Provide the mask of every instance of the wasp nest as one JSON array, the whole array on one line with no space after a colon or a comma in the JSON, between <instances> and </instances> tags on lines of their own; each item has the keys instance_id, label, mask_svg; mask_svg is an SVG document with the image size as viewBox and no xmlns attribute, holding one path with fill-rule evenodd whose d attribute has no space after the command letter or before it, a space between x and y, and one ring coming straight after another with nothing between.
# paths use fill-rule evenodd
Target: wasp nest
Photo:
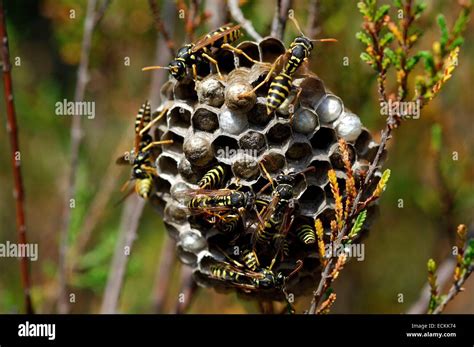
<instances>
[{"instance_id":1,"label":"wasp nest","mask_svg":"<svg viewBox=\"0 0 474 347\"><path fill-rule=\"evenodd\" d=\"M162 103L154 115L166 110L166 115L155 129L155 140L173 140L173 144L164 146L156 161L158 175L155 195L151 202L158 207L164 206L164 221L169 233L177 242L177 249L180 260L194 269L195 280L201 285L214 287L219 290L241 290L209 276L212 264L227 260L222 251L234 256L252 247L252 238L242 229L230 237L215 223L209 223L204 217L189 215L173 197L181 192L198 187L197 183L208 170L219 163L229 171L224 186L239 184L242 190L257 193L268 181L260 166L262 163L273 178L277 173L299 172L313 165L315 170L295 177L294 196L296 202L294 223L288 235L287 256L272 269L276 272L291 272L298 260L303 260L302 269L288 281L286 290L298 296L312 290L320 275L317 245L301 243L293 229L302 224L314 225L314 218L320 218L329 234L329 223L334 217L334 201L326 174L331 168L336 171L340 188L344 190L345 172L337 139L342 138L347 142L356 177L365 170L379 148L362 124L359 117L345 108L341 99L328 91L321 80L315 76L296 76L292 83L296 88L276 112L267 115L266 98L270 82L253 93L248 93L264 79L269 68L262 64L252 64L246 59L224 51L217 56L223 79L213 72L195 82L190 76L179 82L171 78L161 89ZM273 38L266 38L258 44L247 41L237 46L254 59L271 63L285 51L284 44ZM261 294L270 299L283 299L280 289ZM295 102L298 87L301 93Z\"/></svg>"}]
</instances>

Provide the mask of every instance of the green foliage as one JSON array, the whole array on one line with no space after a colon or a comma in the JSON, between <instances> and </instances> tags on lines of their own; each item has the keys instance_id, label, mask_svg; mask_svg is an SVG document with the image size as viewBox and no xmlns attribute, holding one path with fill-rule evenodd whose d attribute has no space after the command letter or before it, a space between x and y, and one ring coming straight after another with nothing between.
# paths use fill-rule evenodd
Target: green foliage
<instances>
[{"instance_id":1,"label":"green foliage","mask_svg":"<svg viewBox=\"0 0 474 347\"><path fill-rule=\"evenodd\" d=\"M356 38L368 46L372 44L372 39L366 33L361 31L356 33Z\"/></svg>"},{"instance_id":2,"label":"green foliage","mask_svg":"<svg viewBox=\"0 0 474 347\"><path fill-rule=\"evenodd\" d=\"M362 228L367 216L367 210L362 210L358 215L349 234L348 235L349 240L351 240L357 237L359 233Z\"/></svg>"},{"instance_id":3,"label":"green foliage","mask_svg":"<svg viewBox=\"0 0 474 347\"><path fill-rule=\"evenodd\" d=\"M466 268L474 266L474 238L471 238L468 242L465 252L463 265Z\"/></svg>"},{"instance_id":4,"label":"green foliage","mask_svg":"<svg viewBox=\"0 0 474 347\"><path fill-rule=\"evenodd\" d=\"M440 41L441 46L443 50L445 49L446 45L448 42L449 36L449 32L447 26L446 20L444 16L445 15L439 14L437 18L437 22L441 32Z\"/></svg>"},{"instance_id":5,"label":"green foliage","mask_svg":"<svg viewBox=\"0 0 474 347\"><path fill-rule=\"evenodd\" d=\"M413 71L420 61L424 59L424 71L415 77L415 86L412 93L414 98L425 104L438 94L442 86L450 77L455 67L452 63L453 57L457 57L456 48L462 45L463 41L462 35L465 30L471 8L470 2L462 7L459 16L450 31L445 17L442 13L437 16L437 22L441 32L439 41L433 43L433 50L409 52L422 35L422 31L415 26L427 6L423 1L413 4L413 0L393 0L393 6L404 11L404 18L396 20L389 15L391 6L387 4L377 7L377 1L359 1L358 6L360 11L364 16L363 31L359 32L356 36L366 47L364 54L361 54L361 60L371 66L379 76L378 82L385 85L385 76L392 66L394 68L398 87L398 100L404 100L408 95L408 75ZM379 88L380 92L385 90L384 86Z\"/></svg>"},{"instance_id":6,"label":"green foliage","mask_svg":"<svg viewBox=\"0 0 474 347\"><path fill-rule=\"evenodd\" d=\"M379 21L386 15L387 15L390 9L390 5L383 5L377 9L375 15L373 19L374 22L378 22Z\"/></svg>"}]
</instances>

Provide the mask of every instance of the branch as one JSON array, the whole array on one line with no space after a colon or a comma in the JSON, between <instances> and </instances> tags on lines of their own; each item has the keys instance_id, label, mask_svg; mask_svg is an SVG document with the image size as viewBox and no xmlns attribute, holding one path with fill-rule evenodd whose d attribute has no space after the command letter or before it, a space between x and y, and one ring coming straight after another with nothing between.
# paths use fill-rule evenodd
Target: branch
<instances>
[{"instance_id":1,"label":"branch","mask_svg":"<svg viewBox=\"0 0 474 347\"><path fill-rule=\"evenodd\" d=\"M262 36L256 31L252 24L249 20L245 18L239 6L239 1L237 0L228 0L228 6L231 14L235 21L241 25L247 33L251 37L258 42L262 41Z\"/></svg>"},{"instance_id":2,"label":"branch","mask_svg":"<svg viewBox=\"0 0 474 347\"><path fill-rule=\"evenodd\" d=\"M11 149L11 161L14 183L13 195L15 200L16 214L17 235L19 244L27 244L27 231L25 217L25 199L23 183L22 179L20 153L16 113L13 96L13 90L9 50L9 46L3 0L0 0L0 39L2 43L1 51L3 70L4 93L6 108L6 126L9 137ZM20 262L20 268L23 291L25 310L26 313L30 314L34 313L30 290L31 286L31 282L29 265L27 257L21 257Z\"/></svg>"},{"instance_id":3,"label":"branch","mask_svg":"<svg viewBox=\"0 0 474 347\"><path fill-rule=\"evenodd\" d=\"M470 276L474 269L474 265L471 265L466 272L467 273L463 276L457 281L452 285L447 295L443 296L441 301L438 306L434 309L432 313L435 314L439 314L443 312L446 306L456 295L460 293L463 289L462 287L469 276Z\"/></svg>"},{"instance_id":4,"label":"branch","mask_svg":"<svg viewBox=\"0 0 474 347\"><path fill-rule=\"evenodd\" d=\"M181 303L181 297L178 297L178 302L175 309L175 314L182 314L186 313L192 303L196 293L198 287L192 276L192 268L188 266L182 266L181 273L181 284L179 294L181 296L183 301Z\"/></svg>"},{"instance_id":5,"label":"branch","mask_svg":"<svg viewBox=\"0 0 474 347\"><path fill-rule=\"evenodd\" d=\"M320 0L311 0L309 6L309 10L306 30L305 31L309 38L315 38L319 34L321 30L320 23Z\"/></svg>"},{"instance_id":6,"label":"branch","mask_svg":"<svg viewBox=\"0 0 474 347\"><path fill-rule=\"evenodd\" d=\"M101 308L101 313L117 313L118 302L123 285L126 268L133 244L136 237L139 223L145 203L146 202L135 194L127 200L125 204L124 211L121 218L121 222L119 240L117 243L109 273L107 283Z\"/></svg>"},{"instance_id":7,"label":"branch","mask_svg":"<svg viewBox=\"0 0 474 347\"><path fill-rule=\"evenodd\" d=\"M77 115L72 119L71 134L70 157L69 173L67 180L67 189L63 209L60 233L59 258L58 263L58 282L59 286L58 301L58 313L67 313L69 310L69 304L66 293L67 280L66 276L68 267L66 258L67 254L70 224L71 218L71 210L70 203L75 199L76 191L76 178L79 160L79 151L82 138L81 116ZM95 28L95 24L99 22L101 17L100 12L97 11L97 0L88 0L82 43L80 63L78 68L76 85L75 89L74 100L78 102L83 100L89 77L88 73L89 59L93 32Z\"/></svg>"},{"instance_id":8,"label":"branch","mask_svg":"<svg viewBox=\"0 0 474 347\"><path fill-rule=\"evenodd\" d=\"M284 33L288 16L288 12L291 8L292 0L277 0L277 6L276 6L272 24L271 36L276 38L280 40L283 40Z\"/></svg>"},{"instance_id":9,"label":"branch","mask_svg":"<svg viewBox=\"0 0 474 347\"><path fill-rule=\"evenodd\" d=\"M154 287L153 294L154 292L153 304L155 313L163 313L171 285L171 280L172 278L174 265L176 261L176 256L175 241L170 237L166 236L162 247L160 251L160 256L155 277Z\"/></svg>"},{"instance_id":10,"label":"branch","mask_svg":"<svg viewBox=\"0 0 474 347\"><path fill-rule=\"evenodd\" d=\"M152 12L155 24L156 29L161 33L163 37L169 52L170 56L174 57L175 55L175 44L173 40L171 38L170 34L166 28L161 18L159 8L157 3L156 0L149 0L149 6Z\"/></svg>"},{"instance_id":11,"label":"branch","mask_svg":"<svg viewBox=\"0 0 474 347\"><path fill-rule=\"evenodd\" d=\"M452 274L456 264L455 260L451 258L447 258L441 265L436 273L440 289L443 288L452 278ZM427 282L421 291L419 299L411 306L407 312L409 314L421 314L425 313L429 303L431 295L430 292L430 286Z\"/></svg>"},{"instance_id":12,"label":"branch","mask_svg":"<svg viewBox=\"0 0 474 347\"><path fill-rule=\"evenodd\" d=\"M109 6L111 2L111 0L103 0L102 4L99 7L96 12L94 20L94 27L97 27L100 23L104 16L106 11Z\"/></svg>"}]
</instances>

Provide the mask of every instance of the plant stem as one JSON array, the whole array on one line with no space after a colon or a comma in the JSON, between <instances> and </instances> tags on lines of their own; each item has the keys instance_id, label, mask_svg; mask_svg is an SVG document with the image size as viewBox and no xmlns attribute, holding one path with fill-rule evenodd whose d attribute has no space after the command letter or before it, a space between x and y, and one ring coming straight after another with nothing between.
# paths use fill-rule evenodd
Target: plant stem
<instances>
[{"instance_id":1,"label":"plant stem","mask_svg":"<svg viewBox=\"0 0 474 347\"><path fill-rule=\"evenodd\" d=\"M0 0L0 37L2 44L1 52L2 60L4 89L4 93L6 108L6 119L11 149L11 161L14 183L14 188L13 193L15 201L16 215L17 235L19 244L27 244L27 232L25 216L25 197L21 169L20 154L16 113L13 96L13 90L8 38L3 0ZM34 313L30 290L31 286L30 269L27 257L21 257L20 262L20 268L23 291L25 310L26 313L30 314Z\"/></svg>"},{"instance_id":2,"label":"plant stem","mask_svg":"<svg viewBox=\"0 0 474 347\"><path fill-rule=\"evenodd\" d=\"M121 223L119 239L116 246L108 277L107 283L101 308L101 313L117 313L118 302L123 285L128 259L131 255L132 247L137 234L139 222L146 201L134 194L126 201L124 211L121 218Z\"/></svg>"},{"instance_id":3,"label":"plant stem","mask_svg":"<svg viewBox=\"0 0 474 347\"><path fill-rule=\"evenodd\" d=\"M69 313L69 302L66 294L68 265L67 262L68 245L71 217L71 202L74 201L76 193L76 179L79 161L79 151L83 135L81 123L82 119L81 115L77 115L72 119L71 131L70 160L69 171L67 181L67 189L63 209L60 233L59 258L58 261L58 282L59 286L58 301L58 313ZM92 38L92 34L98 17L96 10L97 0L89 0L87 6L81 50L81 56L77 74L77 80L75 89L74 100L77 102L83 100L88 79L88 69Z\"/></svg>"},{"instance_id":4,"label":"plant stem","mask_svg":"<svg viewBox=\"0 0 474 347\"><path fill-rule=\"evenodd\" d=\"M288 17L288 12L292 5L292 0L277 0L277 6L276 6L272 24L271 36L276 38L282 40L284 35L286 24Z\"/></svg>"}]
</instances>

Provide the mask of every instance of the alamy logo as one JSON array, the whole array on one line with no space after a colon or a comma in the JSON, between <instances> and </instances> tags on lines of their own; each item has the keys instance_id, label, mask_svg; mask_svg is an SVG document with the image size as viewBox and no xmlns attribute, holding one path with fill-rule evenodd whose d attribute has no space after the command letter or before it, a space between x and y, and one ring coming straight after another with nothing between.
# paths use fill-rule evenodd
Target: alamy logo
<instances>
[{"instance_id":1,"label":"alamy logo","mask_svg":"<svg viewBox=\"0 0 474 347\"><path fill-rule=\"evenodd\" d=\"M38 258L38 244L33 244L29 243L25 244L21 244L13 243L8 241L5 243L0 243L0 257L7 257L30 258L31 261L36 261Z\"/></svg>"},{"instance_id":2,"label":"alamy logo","mask_svg":"<svg viewBox=\"0 0 474 347\"><path fill-rule=\"evenodd\" d=\"M50 340L55 340L55 324L51 323L52 324L47 324L29 323L27 320L24 324L19 324L18 329L18 337L46 337Z\"/></svg>"},{"instance_id":3,"label":"alamy logo","mask_svg":"<svg viewBox=\"0 0 474 347\"><path fill-rule=\"evenodd\" d=\"M257 158L258 156L258 151L253 149L237 149L226 147L222 148L217 149L216 153L217 157L221 158L230 159L238 155L244 155L253 158Z\"/></svg>"},{"instance_id":4,"label":"alamy logo","mask_svg":"<svg viewBox=\"0 0 474 347\"><path fill-rule=\"evenodd\" d=\"M386 102L381 102L380 105L381 109L380 110L381 115L388 116L399 116L405 119L411 118L412 119L419 119L420 115L421 105L419 100L413 101L395 101L389 100Z\"/></svg>"},{"instance_id":5,"label":"alamy logo","mask_svg":"<svg viewBox=\"0 0 474 347\"><path fill-rule=\"evenodd\" d=\"M55 107L55 111L56 115L65 116L87 116L88 119L95 119L95 102L79 101L68 101L67 99L63 99L63 101L56 102Z\"/></svg>"},{"instance_id":6,"label":"alamy logo","mask_svg":"<svg viewBox=\"0 0 474 347\"><path fill-rule=\"evenodd\" d=\"M328 260L333 257L338 257L344 254L346 254L347 257L354 258L358 261L363 261L365 258L365 247L363 243L355 244L350 244L342 245L344 244L334 245L330 244L325 245L325 256Z\"/></svg>"}]
</instances>

